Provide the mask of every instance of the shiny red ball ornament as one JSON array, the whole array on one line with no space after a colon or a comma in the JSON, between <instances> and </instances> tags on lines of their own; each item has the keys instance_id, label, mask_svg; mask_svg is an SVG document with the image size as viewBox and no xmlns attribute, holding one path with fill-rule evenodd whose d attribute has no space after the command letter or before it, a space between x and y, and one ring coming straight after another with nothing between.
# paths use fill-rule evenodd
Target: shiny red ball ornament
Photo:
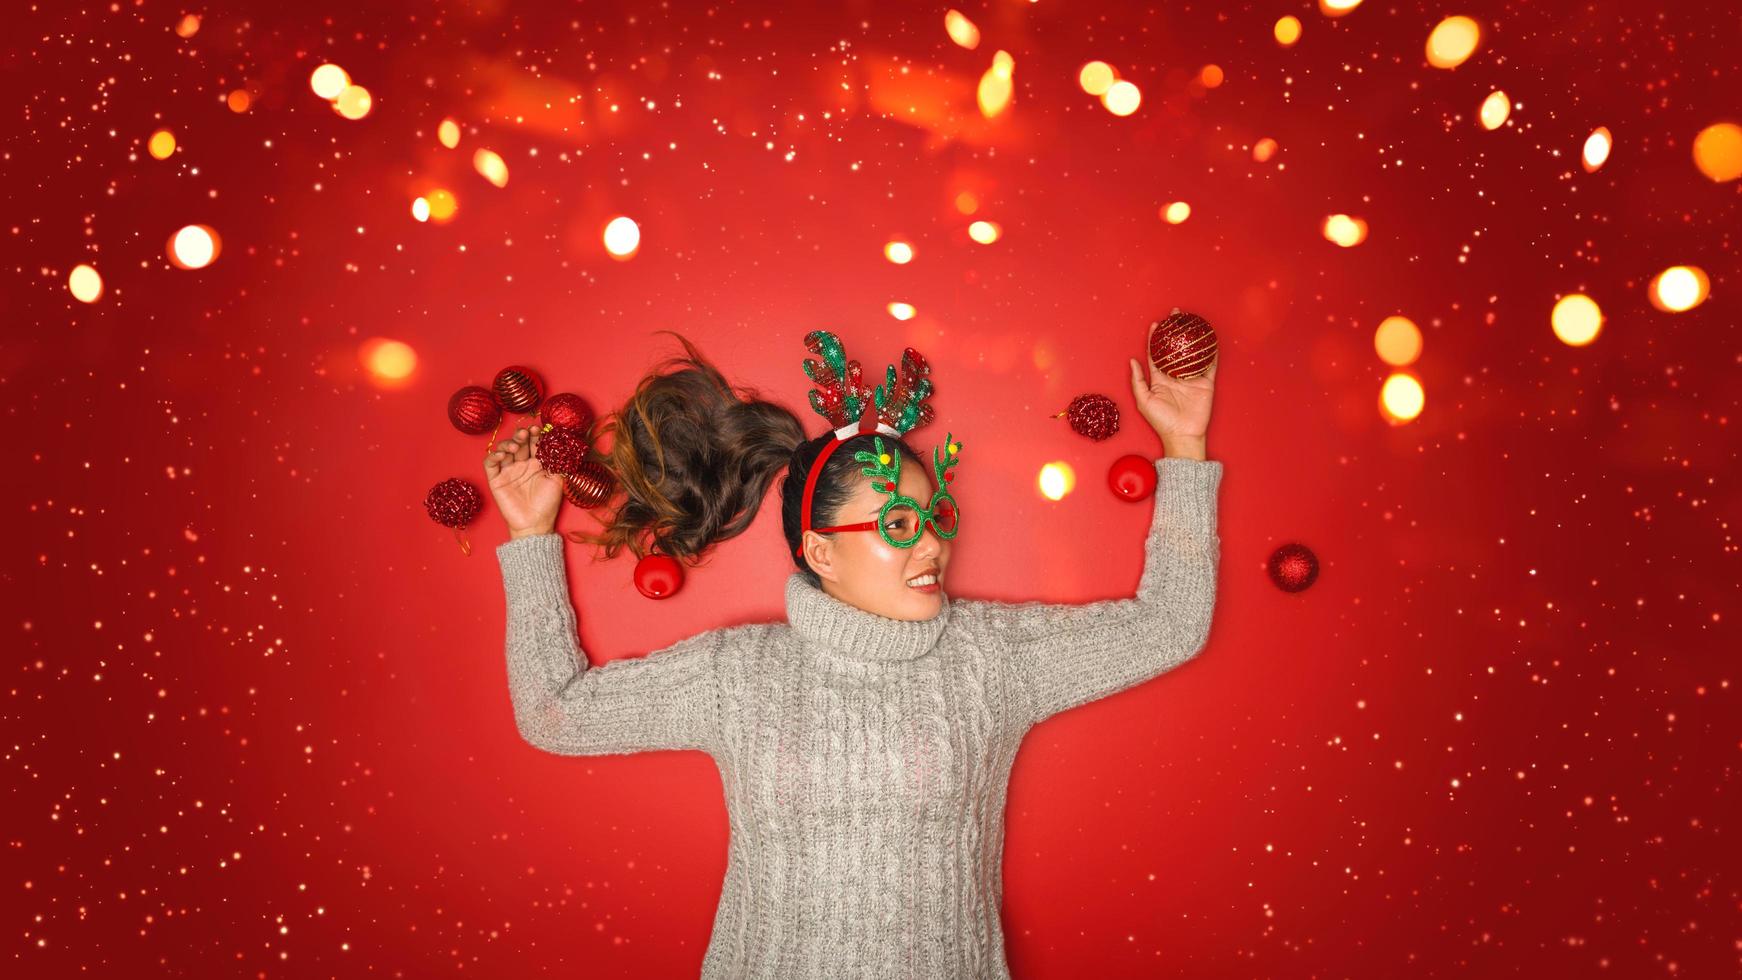
<instances>
[{"instance_id":1,"label":"shiny red ball ornament","mask_svg":"<svg viewBox=\"0 0 1742 980\"><path fill-rule=\"evenodd\" d=\"M1120 457L1113 462L1108 475L1109 486L1116 495L1125 500L1135 502L1144 500L1152 495L1157 485L1157 474L1155 462L1141 455L1129 454Z\"/></svg>"},{"instance_id":2,"label":"shiny red ball ornament","mask_svg":"<svg viewBox=\"0 0 1742 980\"><path fill-rule=\"evenodd\" d=\"M537 373L528 368L517 366L510 366L501 370L494 379L493 388L505 410L517 413L529 413L536 409L544 398L544 383Z\"/></svg>"},{"instance_id":3,"label":"shiny red ball ornament","mask_svg":"<svg viewBox=\"0 0 1742 980\"><path fill-rule=\"evenodd\" d=\"M541 420L554 428L572 430L585 436L592 427L595 417L593 410L583 398L571 393L558 393L547 398L543 403L541 410Z\"/></svg>"},{"instance_id":4,"label":"shiny red ball ornament","mask_svg":"<svg viewBox=\"0 0 1742 980\"><path fill-rule=\"evenodd\" d=\"M588 448L587 440L572 430L547 427L540 432L534 452L536 458L546 471L559 475L574 473L586 459Z\"/></svg>"},{"instance_id":5,"label":"shiny red ball ornament","mask_svg":"<svg viewBox=\"0 0 1742 980\"><path fill-rule=\"evenodd\" d=\"M449 528L460 529L467 527L482 509L483 499L481 492L470 482L461 478L450 478L437 483L428 493L423 503L431 519Z\"/></svg>"},{"instance_id":6,"label":"shiny red ball ornament","mask_svg":"<svg viewBox=\"0 0 1742 980\"><path fill-rule=\"evenodd\" d=\"M681 564L669 556L651 552L638 561L634 574L635 585L642 594L651 599L663 599L675 594L683 585L684 577Z\"/></svg>"},{"instance_id":7,"label":"shiny red ball ornament","mask_svg":"<svg viewBox=\"0 0 1742 980\"><path fill-rule=\"evenodd\" d=\"M1203 374L1215 360L1218 350L1217 334L1209 322L1201 317L1175 308L1171 315L1152 323L1148 341L1148 357L1155 368L1177 379L1188 379Z\"/></svg>"},{"instance_id":8,"label":"shiny red ball ornament","mask_svg":"<svg viewBox=\"0 0 1742 980\"><path fill-rule=\"evenodd\" d=\"M613 474L604 464L596 460L584 460L576 468L575 472L563 475L565 496L573 505L586 509L597 507L605 503L615 490L616 482Z\"/></svg>"},{"instance_id":9,"label":"shiny red ball ornament","mask_svg":"<svg viewBox=\"0 0 1742 980\"><path fill-rule=\"evenodd\" d=\"M1318 576L1319 563L1315 554L1307 546L1292 542L1280 546L1270 555L1267 565L1268 574L1276 586L1286 592L1297 593L1311 586Z\"/></svg>"},{"instance_id":10,"label":"shiny red ball ornament","mask_svg":"<svg viewBox=\"0 0 1742 980\"><path fill-rule=\"evenodd\" d=\"M1120 421L1120 413L1116 404L1106 396L1098 394L1085 394L1074 398L1065 411L1051 417L1068 416L1067 422L1074 431L1094 441L1103 441L1118 432Z\"/></svg>"},{"instance_id":11,"label":"shiny red ball ornament","mask_svg":"<svg viewBox=\"0 0 1742 980\"><path fill-rule=\"evenodd\" d=\"M447 409L450 422L460 431L469 435L476 435L489 432L499 423L502 413L502 407L496 395L488 389L475 385L469 385L459 389L451 396Z\"/></svg>"}]
</instances>

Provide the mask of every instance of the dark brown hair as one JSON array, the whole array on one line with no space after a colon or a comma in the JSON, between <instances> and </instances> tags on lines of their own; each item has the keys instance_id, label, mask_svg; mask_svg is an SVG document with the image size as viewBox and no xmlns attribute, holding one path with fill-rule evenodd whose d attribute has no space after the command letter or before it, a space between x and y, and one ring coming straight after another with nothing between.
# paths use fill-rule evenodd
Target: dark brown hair
<instances>
[{"instance_id":1,"label":"dark brown hair","mask_svg":"<svg viewBox=\"0 0 1742 980\"><path fill-rule=\"evenodd\" d=\"M626 405L601 420L598 442L609 432L612 444L603 461L617 479L621 500L614 510L600 513L605 527L599 535L574 532L577 537L602 548L601 561L627 548L638 558L655 551L696 566L715 544L743 533L750 526L772 480L783 468L782 521L788 556L815 586L821 581L796 552L800 544L803 494L809 471L833 433L807 438L801 420L785 407L761 399L756 389L734 386L682 335L666 330L677 338L686 353L665 359L640 380ZM813 495L813 526L830 526L863 477L853 453L874 448L871 435L856 435L830 455ZM885 449L894 448L918 464L920 456L902 440L883 435Z\"/></svg>"}]
</instances>

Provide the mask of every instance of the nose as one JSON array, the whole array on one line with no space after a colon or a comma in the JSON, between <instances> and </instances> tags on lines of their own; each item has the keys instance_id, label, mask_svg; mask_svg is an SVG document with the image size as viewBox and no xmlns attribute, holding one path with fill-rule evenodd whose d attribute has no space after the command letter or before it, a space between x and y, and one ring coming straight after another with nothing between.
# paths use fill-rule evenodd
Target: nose
<instances>
[{"instance_id":1,"label":"nose","mask_svg":"<svg viewBox=\"0 0 1742 980\"><path fill-rule=\"evenodd\" d=\"M922 525L920 538L913 547L915 562L922 563L933 562L942 546L942 542L928 522Z\"/></svg>"}]
</instances>

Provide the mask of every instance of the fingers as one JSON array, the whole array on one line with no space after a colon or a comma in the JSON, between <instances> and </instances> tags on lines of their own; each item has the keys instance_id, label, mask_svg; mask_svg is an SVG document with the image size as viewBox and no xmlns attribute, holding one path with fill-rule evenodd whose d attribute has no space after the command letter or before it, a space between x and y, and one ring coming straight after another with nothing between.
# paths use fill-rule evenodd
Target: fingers
<instances>
[{"instance_id":1,"label":"fingers","mask_svg":"<svg viewBox=\"0 0 1742 980\"><path fill-rule=\"evenodd\" d=\"M484 464L486 473L492 477L496 476L504 466L510 463L524 461L530 457L538 436L529 433L527 429L521 427L511 438L500 441L485 457Z\"/></svg>"},{"instance_id":2,"label":"fingers","mask_svg":"<svg viewBox=\"0 0 1742 980\"><path fill-rule=\"evenodd\" d=\"M1129 360L1131 384L1135 400L1141 405L1147 393L1147 387L1142 378L1141 371L1135 358Z\"/></svg>"}]
</instances>

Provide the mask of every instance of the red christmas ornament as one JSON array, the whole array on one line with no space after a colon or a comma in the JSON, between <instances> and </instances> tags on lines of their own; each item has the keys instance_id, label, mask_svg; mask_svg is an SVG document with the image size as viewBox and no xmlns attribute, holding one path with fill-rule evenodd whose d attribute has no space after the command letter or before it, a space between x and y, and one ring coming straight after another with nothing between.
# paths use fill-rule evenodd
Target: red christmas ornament
<instances>
[{"instance_id":1,"label":"red christmas ornament","mask_svg":"<svg viewBox=\"0 0 1742 980\"><path fill-rule=\"evenodd\" d=\"M1270 555L1267 565L1268 574L1276 586L1286 592L1296 593L1304 590L1313 584L1318 575L1319 563L1315 554L1307 546L1290 542L1279 547Z\"/></svg>"},{"instance_id":2,"label":"red christmas ornament","mask_svg":"<svg viewBox=\"0 0 1742 980\"><path fill-rule=\"evenodd\" d=\"M651 599L661 599L669 597L681 589L684 579L682 568L679 562L669 556L653 553L649 553L637 563L634 574L635 585L641 593Z\"/></svg>"},{"instance_id":3,"label":"red christmas ornament","mask_svg":"<svg viewBox=\"0 0 1742 980\"><path fill-rule=\"evenodd\" d=\"M481 510L483 503L481 492L470 482L461 478L449 478L438 483L427 493L424 504L431 519L447 527L458 529L467 527Z\"/></svg>"},{"instance_id":4,"label":"red christmas ornament","mask_svg":"<svg viewBox=\"0 0 1742 980\"><path fill-rule=\"evenodd\" d=\"M544 423L555 428L572 430L584 436L588 433L595 419L594 412L587 402L578 396L570 393L560 393L551 396L542 403L541 418Z\"/></svg>"},{"instance_id":5,"label":"red christmas ornament","mask_svg":"<svg viewBox=\"0 0 1742 980\"><path fill-rule=\"evenodd\" d=\"M482 434L492 430L499 423L502 413L502 406L493 392L480 386L470 385L459 389L452 395L448 404L448 417L457 430L470 435Z\"/></svg>"},{"instance_id":6,"label":"red christmas ornament","mask_svg":"<svg viewBox=\"0 0 1742 980\"><path fill-rule=\"evenodd\" d=\"M1120 420L1119 408L1111 399L1101 394L1085 394L1074 398L1065 411L1050 417L1055 418L1067 416L1070 427L1079 434L1095 441L1103 441L1118 432Z\"/></svg>"},{"instance_id":7,"label":"red christmas ornament","mask_svg":"<svg viewBox=\"0 0 1742 980\"><path fill-rule=\"evenodd\" d=\"M517 413L529 413L538 407L544 396L544 384L541 378L530 369L519 366L511 366L501 370L494 379L493 388L505 410Z\"/></svg>"},{"instance_id":8,"label":"red christmas ornament","mask_svg":"<svg viewBox=\"0 0 1742 980\"><path fill-rule=\"evenodd\" d=\"M1150 362L1158 369L1177 379L1187 379L1203 374L1215 359L1218 351L1218 342L1214 328L1200 316L1175 309L1171 315L1152 323L1148 340L1148 354Z\"/></svg>"},{"instance_id":9,"label":"red christmas ornament","mask_svg":"<svg viewBox=\"0 0 1742 980\"><path fill-rule=\"evenodd\" d=\"M1135 454L1128 454L1115 460L1109 470L1108 481L1113 492L1122 499L1135 502L1143 500L1152 495L1157 485L1157 474L1155 464L1151 459Z\"/></svg>"},{"instance_id":10,"label":"red christmas ornament","mask_svg":"<svg viewBox=\"0 0 1742 980\"><path fill-rule=\"evenodd\" d=\"M573 430L547 427L539 435L534 455L544 468L554 474L561 475L575 472L585 460L588 447L587 440Z\"/></svg>"},{"instance_id":11,"label":"red christmas ornament","mask_svg":"<svg viewBox=\"0 0 1742 980\"><path fill-rule=\"evenodd\" d=\"M575 472L563 475L565 496L573 505L586 509L600 506L608 500L615 489L616 481L610 470L602 463L596 460L584 460L576 468Z\"/></svg>"}]
</instances>

